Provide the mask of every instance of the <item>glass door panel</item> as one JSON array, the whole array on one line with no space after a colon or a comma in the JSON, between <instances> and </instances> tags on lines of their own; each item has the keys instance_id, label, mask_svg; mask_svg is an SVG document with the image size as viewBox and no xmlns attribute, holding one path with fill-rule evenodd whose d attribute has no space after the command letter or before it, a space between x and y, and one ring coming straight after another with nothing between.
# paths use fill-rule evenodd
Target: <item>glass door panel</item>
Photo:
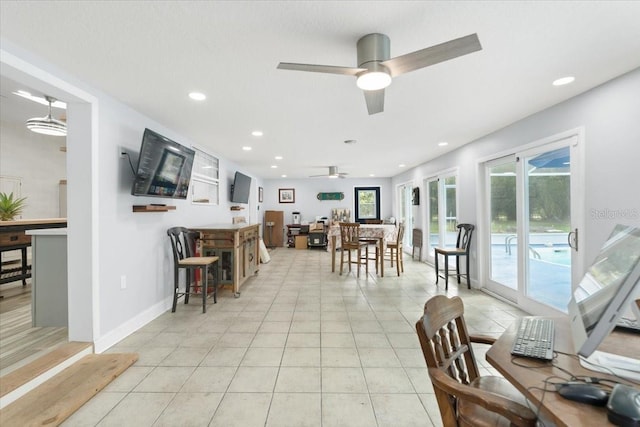
<instances>
[{"instance_id":1,"label":"glass door panel","mask_svg":"<svg viewBox=\"0 0 640 427\"><path fill-rule=\"evenodd\" d=\"M518 280L517 231L518 221L516 209L516 160L512 155L509 159L496 161L487 167L487 173L489 197L490 229L490 259L489 277L491 281L511 289L517 289Z\"/></svg>"},{"instance_id":2,"label":"glass door panel","mask_svg":"<svg viewBox=\"0 0 640 427\"><path fill-rule=\"evenodd\" d=\"M428 181L427 185L428 197L428 222L427 257L432 260L434 259L434 248L440 245L439 211L438 181L437 179Z\"/></svg>"},{"instance_id":3,"label":"glass door panel","mask_svg":"<svg viewBox=\"0 0 640 427\"><path fill-rule=\"evenodd\" d=\"M571 263L572 251L568 243L568 235L571 231L571 192L570 153L569 146L525 157L526 176L525 180L526 202L525 206L526 224L526 251L527 274L525 296L565 312L571 291Z\"/></svg>"},{"instance_id":4,"label":"glass door panel","mask_svg":"<svg viewBox=\"0 0 640 427\"><path fill-rule=\"evenodd\" d=\"M456 182L456 176L450 176L445 178L444 179L444 206L443 206L445 214L445 229L444 246L446 247L455 248L457 237L457 227Z\"/></svg>"}]
</instances>

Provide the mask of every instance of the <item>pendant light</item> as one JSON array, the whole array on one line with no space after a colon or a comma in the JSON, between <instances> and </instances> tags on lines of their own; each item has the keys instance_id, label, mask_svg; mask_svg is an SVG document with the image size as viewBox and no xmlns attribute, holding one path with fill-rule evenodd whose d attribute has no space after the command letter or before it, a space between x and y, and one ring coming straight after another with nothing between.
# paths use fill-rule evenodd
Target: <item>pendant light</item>
<instances>
[{"instance_id":1,"label":"pendant light","mask_svg":"<svg viewBox=\"0 0 640 427\"><path fill-rule=\"evenodd\" d=\"M47 116L42 118L31 118L25 123L28 129L34 132L47 135L58 136L66 136L67 132L66 124L63 122L52 118L51 113L51 104L57 100L50 96L44 95L49 104L49 111Z\"/></svg>"}]
</instances>

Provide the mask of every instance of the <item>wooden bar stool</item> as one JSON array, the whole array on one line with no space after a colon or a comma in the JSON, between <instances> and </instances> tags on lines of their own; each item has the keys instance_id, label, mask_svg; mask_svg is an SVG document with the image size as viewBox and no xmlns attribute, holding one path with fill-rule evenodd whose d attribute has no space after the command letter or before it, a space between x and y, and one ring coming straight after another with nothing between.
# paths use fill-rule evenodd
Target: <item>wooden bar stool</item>
<instances>
[{"instance_id":1,"label":"wooden bar stool","mask_svg":"<svg viewBox=\"0 0 640 427\"><path fill-rule=\"evenodd\" d=\"M203 278L202 295L202 307L203 313L206 313L206 302L208 287L208 274L210 270L218 261L219 257L215 256L203 257L195 256L196 239L200 234L183 227L174 227L167 230L169 236L171 241L174 260L174 290L172 312L176 311L178 297L185 296L185 304L188 304L190 294L191 278L195 278L195 271L201 268ZM185 290L182 293L179 288L179 273L180 269L186 270ZM213 283L213 294L214 304L217 303L217 295L216 274L212 269Z\"/></svg>"}]
</instances>

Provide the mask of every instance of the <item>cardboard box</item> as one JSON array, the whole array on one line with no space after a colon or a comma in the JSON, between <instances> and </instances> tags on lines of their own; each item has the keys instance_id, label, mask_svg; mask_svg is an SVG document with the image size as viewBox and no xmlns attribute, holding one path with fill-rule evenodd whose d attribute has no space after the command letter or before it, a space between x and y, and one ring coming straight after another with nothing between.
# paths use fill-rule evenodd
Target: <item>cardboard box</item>
<instances>
[{"instance_id":1,"label":"cardboard box","mask_svg":"<svg viewBox=\"0 0 640 427\"><path fill-rule=\"evenodd\" d=\"M323 231L324 225L325 224L319 223L312 223L310 224L309 225L309 231L317 231L315 230Z\"/></svg>"},{"instance_id":2,"label":"cardboard box","mask_svg":"<svg viewBox=\"0 0 640 427\"><path fill-rule=\"evenodd\" d=\"M307 249L308 239L307 235L302 236L298 235L299 236L295 236L295 249Z\"/></svg>"}]
</instances>

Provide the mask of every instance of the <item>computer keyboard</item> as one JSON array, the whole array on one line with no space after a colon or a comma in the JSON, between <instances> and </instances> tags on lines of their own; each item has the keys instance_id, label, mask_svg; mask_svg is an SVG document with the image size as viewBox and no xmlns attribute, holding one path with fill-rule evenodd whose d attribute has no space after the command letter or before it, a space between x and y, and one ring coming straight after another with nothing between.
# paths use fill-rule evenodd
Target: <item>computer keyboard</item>
<instances>
[{"instance_id":1,"label":"computer keyboard","mask_svg":"<svg viewBox=\"0 0 640 427\"><path fill-rule=\"evenodd\" d=\"M517 356L521 356L545 360L552 360L554 348L554 320L548 319L525 317L520 320L511 354Z\"/></svg>"}]
</instances>

